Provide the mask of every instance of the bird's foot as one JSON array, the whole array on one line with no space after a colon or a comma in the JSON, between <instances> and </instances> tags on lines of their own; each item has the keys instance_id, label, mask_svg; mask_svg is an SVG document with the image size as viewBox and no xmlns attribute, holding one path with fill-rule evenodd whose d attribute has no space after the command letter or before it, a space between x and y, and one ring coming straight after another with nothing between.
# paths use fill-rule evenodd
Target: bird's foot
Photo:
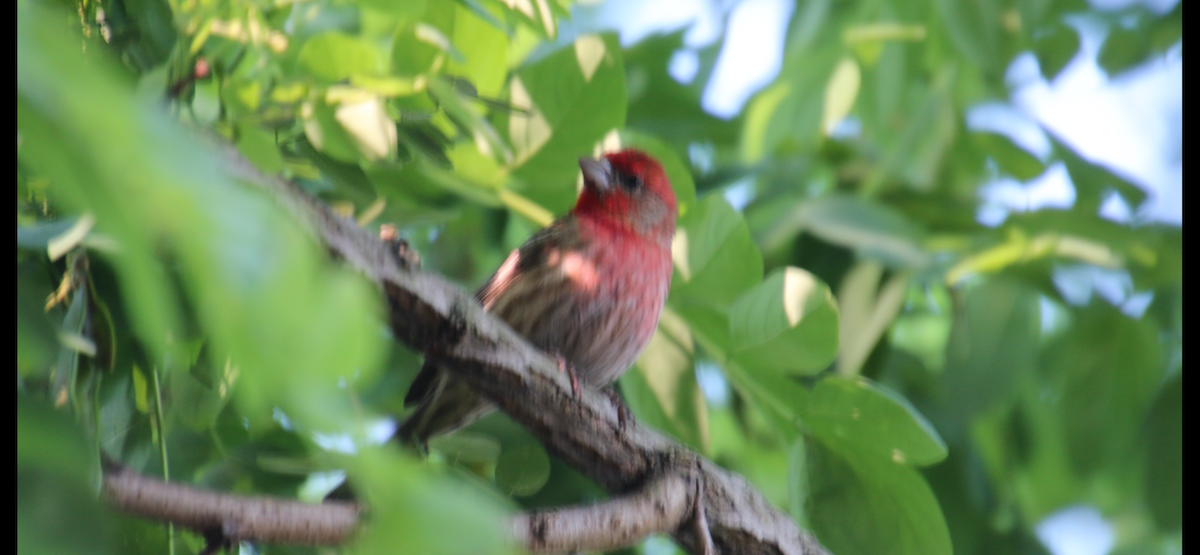
<instances>
[{"instance_id":1,"label":"bird's foot","mask_svg":"<svg viewBox=\"0 0 1200 555\"><path fill-rule=\"evenodd\" d=\"M578 400L581 396L581 391L578 378L574 368L565 358L558 354L555 354L556 361L560 372L566 373L570 380L571 385L574 398Z\"/></svg>"},{"instance_id":2,"label":"bird's foot","mask_svg":"<svg viewBox=\"0 0 1200 555\"><path fill-rule=\"evenodd\" d=\"M634 416L632 412L623 400L623 399L613 386L609 386L602 389L602 390L612 403L617 411L619 429L624 433L627 423L634 420Z\"/></svg>"}]
</instances>

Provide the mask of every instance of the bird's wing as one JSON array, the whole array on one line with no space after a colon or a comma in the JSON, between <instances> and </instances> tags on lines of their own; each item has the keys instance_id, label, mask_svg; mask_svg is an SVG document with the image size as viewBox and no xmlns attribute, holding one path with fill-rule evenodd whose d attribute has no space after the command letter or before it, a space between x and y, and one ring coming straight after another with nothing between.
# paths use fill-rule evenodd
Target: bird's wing
<instances>
[{"instance_id":1,"label":"bird's wing","mask_svg":"<svg viewBox=\"0 0 1200 555\"><path fill-rule=\"evenodd\" d=\"M532 236L518 249L514 249L500 267L477 292L476 297L486 309L490 308L501 294L522 278L527 269L537 267L543 264L548 248L562 246L569 238L579 236L572 230L576 224L574 218L569 215L555 221Z\"/></svg>"},{"instance_id":2,"label":"bird's wing","mask_svg":"<svg viewBox=\"0 0 1200 555\"><path fill-rule=\"evenodd\" d=\"M575 224L574 217L567 215L535 233L519 248L512 251L505 261L478 291L476 295L477 299L487 310L501 294L522 278L525 270L541 263L546 254L546 248L562 244L567 238L579 235L571 232ZM418 403L434 388L438 371L438 365L425 364L412 383L404 399L405 408Z\"/></svg>"}]
</instances>

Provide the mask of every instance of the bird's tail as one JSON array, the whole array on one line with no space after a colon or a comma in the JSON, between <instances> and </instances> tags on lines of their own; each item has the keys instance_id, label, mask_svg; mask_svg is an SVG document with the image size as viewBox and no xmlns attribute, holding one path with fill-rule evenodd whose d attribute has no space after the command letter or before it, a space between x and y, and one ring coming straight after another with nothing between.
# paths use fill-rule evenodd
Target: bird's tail
<instances>
[{"instance_id":1,"label":"bird's tail","mask_svg":"<svg viewBox=\"0 0 1200 555\"><path fill-rule=\"evenodd\" d=\"M444 371L439 371L436 380L420 399L417 408L397 429L394 438L403 443L416 446L423 451L429 439L458 430L494 410L494 406L483 399L463 382Z\"/></svg>"}]
</instances>

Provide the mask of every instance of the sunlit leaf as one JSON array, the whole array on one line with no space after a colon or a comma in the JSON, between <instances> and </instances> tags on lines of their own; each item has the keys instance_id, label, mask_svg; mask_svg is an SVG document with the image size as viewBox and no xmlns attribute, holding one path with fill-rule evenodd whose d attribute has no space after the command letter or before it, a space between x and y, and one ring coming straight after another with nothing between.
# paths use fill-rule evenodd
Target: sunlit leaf
<instances>
[{"instance_id":1,"label":"sunlit leaf","mask_svg":"<svg viewBox=\"0 0 1200 555\"><path fill-rule=\"evenodd\" d=\"M762 273L762 260L740 215L719 195L711 195L696 205L695 209L679 219L675 238L672 244L672 255L676 274L672 281L672 297L688 298L726 308L742 293L760 281Z\"/></svg>"},{"instance_id":2,"label":"sunlit leaf","mask_svg":"<svg viewBox=\"0 0 1200 555\"><path fill-rule=\"evenodd\" d=\"M939 555L949 555L952 551L949 532L937 500L922 476L910 466L838 449L810 441L807 446L809 475L811 487L807 509L811 524L821 544L833 552L849 555L881 553Z\"/></svg>"},{"instance_id":3,"label":"sunlit leaf","mask_svg":"<svg viewBox=\"0 0 1200 555\"><path fill-rule=\"evenodd\" d=\"M665 311L654 335L633 369L621 378L622 391L640 420L668 432L702 452L707 452L709 445L707 404L696 382L694 359L694 345L687 323L672 311Z\"/></svg>"},{"instance_id":4,"label":"sunlit leaf","mask_svg":"<svg viewBox=\"0 0 1200 555\"><path fill-rule=\"evenodd\" d=\"M611 130L622 126L625 119L625 82L620 47L614 35L606 34L598 37L589 35L577 38L575 42L584 44L585 62L595 64L594 68L583 68L573 44L518 70L510 83L511 104L520 111L513 111L506 122L515 152L513 175L517 191L556 213L562 213L574 200L579 157L591 154L594 145Z\"/></svg>"},{"instance_id":5,"label":"sunlit leaf","mask_svg":"<svg viewBox=\"0 0 1200 555\"><path fill-rule=\"evenodd\" d=\"M306 41L300 52L298 60L301 66L312 76L327 83L333 83L357 74L375 75L381 68L379 55L373 46L355 37L336 32L328 32L313 37Z\"/></svg>"},{"instance_id":6,"label":"sunlit leaf","mask_svg":"<svg viewBox=\"0 0 1200 555\"><path fill-rule=\"evenodd\" d=\"M782 372L802 374L812 374L823 370L833 361L838 349L838 318L836 304L828 287L806 271L792 266L774 272L761 283L740 297L730 309L730 325L734 356L744 367L756 372Z\"/></svg>"},{"instance_id":7,"label":"sunlit leaf","mask_svg":"<svg viewBox=\"0 0 1200 555\"><path fill-rule=\"evenodd\" d=\"M831 134L835 128L852 109L857 98L861 81L861 71L857 63L853 58L847 57L839 61L825 89L822 122L822 130L827 135Z\"/></svg>"},{"instance_id":8,"label":"sunlit leaf","mask_svg":"<svg viewBox=\"0 0 1200 555\"><path fill-rule=\"evenodd\" d=\"M947 456L947 447L931 424L905 399L896 393L862 378L829 377L818 381L802 410L802 418L808 430L825 444L838 447L840 452L852 452L859 456L869 456L903 465L923 466L938 462Z\"/></svg>"}]
</instances>

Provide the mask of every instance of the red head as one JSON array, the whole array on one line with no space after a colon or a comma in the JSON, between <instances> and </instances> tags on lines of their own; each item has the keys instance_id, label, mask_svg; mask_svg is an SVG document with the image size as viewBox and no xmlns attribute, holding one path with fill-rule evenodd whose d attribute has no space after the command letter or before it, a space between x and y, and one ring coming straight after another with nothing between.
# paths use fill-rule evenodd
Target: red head
<instances>
[{"instance_id":1,"label":"red head","mask_svg":"<svg viewBox=\"0 0 1200 555\"><path fill-rule=\"evenodd\" d=\"M584 188L573 211L576 217L585 217L669 245L674 233L677 209L675 196L664 171L658 161L641 151L628 149L606 155L600 159L580 158L580 164L584 178Z\"/></svg>"}]
</instances>

